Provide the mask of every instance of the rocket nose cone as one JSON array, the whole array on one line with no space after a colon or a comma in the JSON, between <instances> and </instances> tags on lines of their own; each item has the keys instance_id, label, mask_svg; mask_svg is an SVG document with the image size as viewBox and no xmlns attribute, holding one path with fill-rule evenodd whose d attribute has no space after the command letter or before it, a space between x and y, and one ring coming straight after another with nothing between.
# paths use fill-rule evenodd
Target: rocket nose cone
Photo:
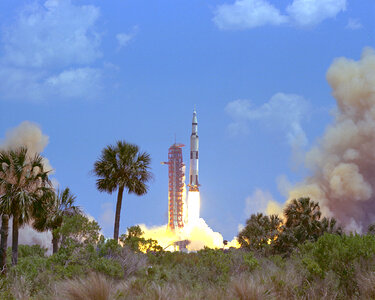
<instances>
[{"instance_id":1,"label":"rocket nose cone","mask_svg":"<svg viewBox=\"0 0 375 300\"><path fill-rule=\"evenodd\" d=\"M193 114L192 123L197 123L197 115L195 110L194 109Z\"/></svg>"}]
</instances>

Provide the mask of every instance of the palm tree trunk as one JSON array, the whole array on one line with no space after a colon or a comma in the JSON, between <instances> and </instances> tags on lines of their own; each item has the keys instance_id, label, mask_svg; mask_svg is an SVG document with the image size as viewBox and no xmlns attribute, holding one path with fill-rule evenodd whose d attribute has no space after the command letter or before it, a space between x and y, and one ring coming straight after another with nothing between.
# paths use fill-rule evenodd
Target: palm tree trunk
<instances>
[{"instance_id":1,"label":"palm tree trunk","mask_svg":"<svg viewBox=\"0 0 375 300\"><path fill-rule=\"evenodd\" d=\"M9 215L3 214L2 217L1 237L0 252L0 262L1 274L5 274L6 272L6 261L7 243L9 228Z\"/></svg>"},{"instance_id":2,"label":"palm tree trunk","mask_svg":"<svg viewBox=\"0 0 375 300\"><path fill-rule=\"evenodd\" d=\"M13 215L13 219L12 238L12 265L16 265L18 261L18 244L19 226L19 219L18 214L14 214L16 215Z\"/></svg>"},{"instance_id":3,"label":"palm tree trunk","mask_svg":"<svg viewBox=\"0 0 375 300\"><path fill-rule=\"evenodd\" d=\"M114 232L114 237L113 237L115 241L118 241L119 233L120 217L122 202L124 187L125 186L120 186L118 192L117 202L116 209L115 219Z\"/></svg>"},{"instance_id":4,"label":"palm tree trunk","mask_svg":"<svg viewBox=\"0 0 375 300\"><path fill-rule=\"evenodd\" d=\"M56 233L52 232L52 240L53 250L53 254L57 253L58 251L58 247L59 235Z\"/></svg>"}]
</instances>

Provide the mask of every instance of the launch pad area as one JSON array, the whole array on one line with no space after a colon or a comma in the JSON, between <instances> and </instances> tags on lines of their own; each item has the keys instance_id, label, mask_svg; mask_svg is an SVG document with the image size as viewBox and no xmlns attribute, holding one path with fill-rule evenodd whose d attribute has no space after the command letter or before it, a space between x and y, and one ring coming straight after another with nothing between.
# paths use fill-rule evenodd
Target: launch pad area
<instances>
[{"instance_id":1,"label":"launch pad area","mask_svg":"<svg viewBox=\"0 0 375 300\"><path fill-rule=\"evenodd\" d=\"M168 165L168 229L172 231L181 229L188 223L199 219L199 197L193 197L186 202L185 169L185 165L183 161L182 150L183 144L177 143L176 142L168 149L168 161L161 163ZM189 192L199 192L199 147L198 126L196 110L194 108L192 122L192 131L190 139L190 154L189 179L189 185L188 183Z\"/></svg>"}]
</instances>

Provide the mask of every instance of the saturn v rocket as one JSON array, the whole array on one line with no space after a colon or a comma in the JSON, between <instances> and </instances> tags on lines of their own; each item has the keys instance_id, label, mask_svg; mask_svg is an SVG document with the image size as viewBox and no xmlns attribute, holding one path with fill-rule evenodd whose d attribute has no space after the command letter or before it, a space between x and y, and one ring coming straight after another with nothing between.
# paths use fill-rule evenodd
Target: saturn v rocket
<instances>
[{"instance_id":1,"label":"saturn v rocket","mask_svg":"<svg viewBox=\"0 0 375 300\"><path fill-rule=\"evenodd\" d=\"M199 142L198 131L197 114L195 108L193 112L192 127L192 133L190 139L190 162L189 177L189 181L188 188L189 186L189 191L199 191L199 184L198 177L199 169L198 171L199 159Z\"/></svg>"},{"instance_id":2,"label":"saturn v rocket","mask_svg":"<svg viewBox=\"0 0 375 300\"><path fill-rule=\"evenodd\" d=\"M182 156L182 150L183 144L174 143L168 150L168 162L162 162L162 164L168 165L169 182L168 205L168 228L172 231L181 230L187 223L194 224L199 219L200 205L199 184L198 175L199 153L199 143L197 123L197 116L196 111L194 109L192 123L192 132L190 140L190 159L189 182L188 186L189 190L188 201L186 204L184 197L185 189L185 185L184 181L185 177L185 167Z\"/></svg>"}]
</instances>

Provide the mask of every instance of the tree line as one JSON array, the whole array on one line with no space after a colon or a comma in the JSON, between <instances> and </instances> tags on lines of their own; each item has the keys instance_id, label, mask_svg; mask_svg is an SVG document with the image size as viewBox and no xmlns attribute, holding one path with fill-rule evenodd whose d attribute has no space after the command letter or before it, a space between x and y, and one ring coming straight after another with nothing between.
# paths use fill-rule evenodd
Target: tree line
<instances>
[{"instance_id":1,"label":"tree line","mask_svg":"<svg viewBox=\"0 0 375 300\"><path fill-rule=\"evenodd\" d=\"M0 269L2 274L6 273L7 242L9 233L9 222L12 218L12 250L11 259L12 265L16 265L18 260L19 229L27 223L38 231L50 230L52 234L53 253L57 252L61 237L60 230L66 217L83 214L82 210L74 204L76 198L67 187L61 191L53 186L49 177L51 171L46 169L43 163L44 158L39 153L31 154L25 146L14 149L0 150L0 203L1 225L0 260ZM151 158L147 152L141 152L138 146L124 141L119 141L114 145L110 145L104 148L98 160L94 163L93 174L97 176L96 185L99 191L111 193L117 191L117 199L113 239L118 242L121 207L124 191L138 195L144 195L148 190L147 182L153 177L150 171Z\"/></svg>"},{"instance_id":2,"label":"tree line","mask_svg":"<svg viewBox=\"0 0 375 300\"><path fill-rule=\"evenodd\" d=\"M335 218L321 217L320 205L307 197L292 200L285 208L283 212L283 219L276 215L265 215L261 213L253 214L247 219L245 227L238 234L237 239L242 248L265 255L276 255L274 254L289 255L299 245L309 242L315 242L326 233L338 235L343 235L343 230ZM368 234L375 234L375 223L368 227Z\"/></svg>"}]
</instances>

